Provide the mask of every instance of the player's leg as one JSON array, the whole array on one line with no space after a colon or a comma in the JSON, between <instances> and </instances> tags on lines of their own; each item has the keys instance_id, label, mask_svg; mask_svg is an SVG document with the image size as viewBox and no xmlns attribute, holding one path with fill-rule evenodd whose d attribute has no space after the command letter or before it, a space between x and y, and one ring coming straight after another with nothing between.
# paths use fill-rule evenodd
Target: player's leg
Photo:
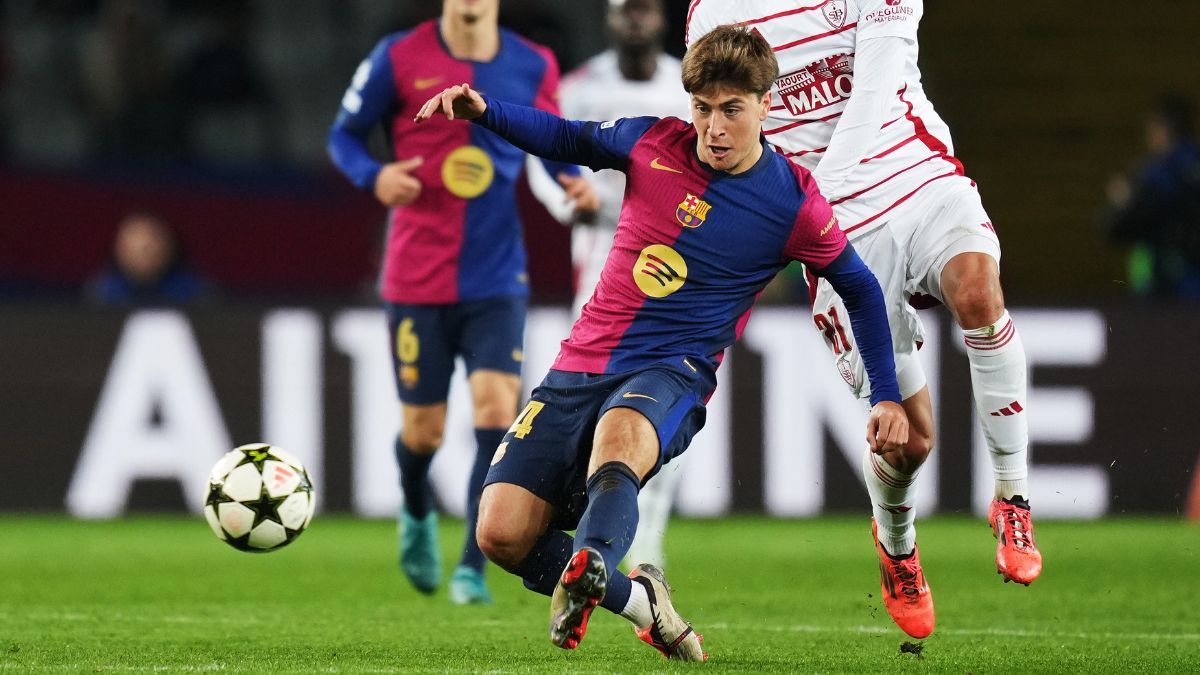
<instances>
[{"instance_id":1,"label":"player's leg","mask_svg":"<svg viewBox=\"0 0 1200 675\"><path fill-rule=\"evenodd\" d=\"M631 568L640 563L647 563L660 568L665 567L665 554L663 548L663 541L675 498L683 473L683 465L686 456L681 456L665 467L651 480L647 482L638 495L639 521L636 533L625 560Z\"/></svg>"},{"instance_id":2,"label":"player's leg","mask_svg":"<svg viewBox=\"0 0 1200 675\"><path fill-rule=\"evenodd\" d=\"M972 387L978 414L991 457L995 483L995 494L989 510L989 519L998 542L996 559L998 571L1005 579L1028 585L1040 575L1042 559L1034 538L1029 502L1030 492L1028 482L1027 362L1020 336L1004 305L997 260L986 253L964 252L956 255L947 262L941 273L943 297L963 332L971 369Z\"/></svg>"},{"instance_id":3,"label":"player's leg","mask_svg":"<svg viewBox=\"0 0 1200 675\"><path fill-rule=\"evenodd\" d=\"M991 522L997 538L997 568L1006 579L1028 584L1041 573L1041 555L1034 540L1028 500L1030 496L1028 481L1027 363L1020 336L1005 307L999 272L1000 248L997 236L974 188L965 183L947 188L947 192L932 206L910 245L912 269L922 291L937 296L948 308L963 332L971 371L972 387L977 413L988 444L995 480L995 497L991 506Z\"/></svg>"},{"instance_id":4,"label":"player's leg","mask_svg":"<svg viewBox=\"0 0 1200 675\"><path fill-rule=\"evenodd\" d=\"M476 540L477 515L484 482L492 457L515 417L520 394L520 374L526 305L524 298L502 298L460 305L457 328L458 350L464 357L472 396L476 452L468 479L467 502L465 510L466 530L462 557L451 578L450 599L454 604L488 604L493 601L484 581L486 559Z\"/></svg>"},{"instance_id":5,"label":"player's leg","mask_svg":"<svg viewBox=\"0 0 1200 675\"><path fill-rule=\"evenodd\" d=\"M400 566L415 588L425 593L432 593L441 581L440 554L437 542L437 513L428 480L428 472L434 454L441 445L444 432L449 379L453 371L453 357L447 346L442 324L445 307L388 304L387 309L391 337L394 372L401 405L402 426L394 445L404 503L399 515L400 543Z\"/></svg>"},{"instance_id":6,"label":"player's leg","mask_svg":"<svg viewBox=\"0 0 1200 675\"><path fill-rule=\"evenodd\" d=\"M564 532L549 527L554 514L554 508L552 504L525 488L515 484L498 482L488 484L482 492L476 533L479 546L488 559L508 571L521 577L527 587L544 595L551 595L559 574L569 559L572 551L572 538Z\"/></svg>"},{"instance_id":7,"label":"player's leg","mask_svg":"<svg viewBox=\"0 0 1200 675\"><path fill-rule=\"evenodd\" d=\"M614 572L630 546L639 521L638 496L642 483L673 457L681 454L704 421L702 382L698 374L655 369L633 376L612 391L596 429L587 473L587 506L576 529L575 552L561 577L551 603L551 639L562 648L574 648L583 637L591 607L599 604L631 620L641 638L669 657L684 660L704 660L699 637L672 607L669 591L661 571L651 565L639 565L628 578Z\"/></svg>"},{"instance_id":8,"label":"player's leg","mask_svg":"<svg viewBox=\"0 0 1200 675\"><path fill-rule=\"evenodd\" d=\"M932 408L925 375L915 348L924 339L921 324L905 295L905 268L902 250L889 225L856 239L854 247L876 276L883 290L893 339L893 349L903 405L910 421L910 440L903 449L882 455L864 450L862 476L871 501L875 547L880 563L882 597L889 614L903 631L921 639L932 632L935 621L933 601L917 552L915 521L916 476L932 449L934 440ZM814 298L814 319L834 354L838 370L856 396L867 400L870 395L870 385L850 327L845 320L847 314L844 304L826 281L817 282Z\"/></svg>"}]
</instances>

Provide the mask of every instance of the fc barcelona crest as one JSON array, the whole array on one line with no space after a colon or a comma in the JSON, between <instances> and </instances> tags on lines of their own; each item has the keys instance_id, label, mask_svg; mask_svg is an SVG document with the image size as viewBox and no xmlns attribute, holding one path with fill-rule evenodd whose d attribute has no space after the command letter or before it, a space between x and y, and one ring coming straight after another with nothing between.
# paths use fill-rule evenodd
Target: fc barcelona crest
<instances>
[{"instance_id":1,"label":"fc barcelona crest","mask_svg":"<svg viewBox=\"0 0 1200 675\"><path fill-rule=\"evenodd\" d=\"M712 207L709 203L690 193L677 205L676 218L684 227L695 228L699 227L704 224L707 214Z\"/></svg>"},{"instance_id":2,"label":"fc barcelona crest","mask_svg":"<svg viewBox=\"0 0 1200 675\"><path fill-rule=\"evenodd\" d=\"M847 14L846 5L846 0L828 0L821 8L822 13L827 21L834 29L841 29L845 23Z\"/></svg>"}]
</instances>

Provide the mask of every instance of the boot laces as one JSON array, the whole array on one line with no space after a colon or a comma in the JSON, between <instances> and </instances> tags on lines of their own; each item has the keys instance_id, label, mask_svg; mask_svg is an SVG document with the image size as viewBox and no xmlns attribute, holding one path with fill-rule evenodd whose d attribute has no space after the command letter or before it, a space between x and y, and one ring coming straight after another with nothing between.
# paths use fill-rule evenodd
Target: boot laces
<instances>
[{"instance_id":1,"label":"boot laces","mask_svg":"<svg viewBox=\"0 0 1200 675\"><path fill-rule=\"evenodd\" d=\"M915 559L915 556L902 560L890 559L894 569L893 577L897 580L900 594L909 602L916 602L921 592L921 570Z\"/></svg>"},{"instance_id":2,"label":"boot laces","mask_svg":"<svg viewBox=\"0 0 1200 675\"><path fill-rule=\"evenodd\" d=\"M1029 511L1009 504L1003 504L1001 511L1001 517L1007 540L1012 542L1014 548L1023 552L1035 548L1032 533L1031 516Z\"/></svg>"}]
</instances>

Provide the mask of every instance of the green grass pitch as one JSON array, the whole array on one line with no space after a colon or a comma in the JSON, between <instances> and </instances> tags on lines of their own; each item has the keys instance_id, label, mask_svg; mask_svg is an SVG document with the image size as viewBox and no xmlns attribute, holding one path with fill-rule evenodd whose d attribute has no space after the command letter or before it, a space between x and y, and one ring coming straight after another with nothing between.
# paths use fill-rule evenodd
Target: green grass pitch
<instances>
[{"instance_id":1,"label":"green grass pitch","mask_svg":"<svg viewBox=\"0 0 1200 675\"><path fill-rule=\"evenodd\" d=\"M1173 520L1113 520L1090 523L1041 523L1038 531L1047 569L1030 588L1003 584L995 573L991 535L983 521L949 516L920 522L921 552L937 605L937 629L917 656L899 651L906 637L892 624L879 602L877 568L865 517L786 521L751 518L674 522L668 535L668 576L676 588L675 603L706 637L708 664L671 664L636 639L626 622L599 609L579 650L564 653L547 642L548 600L525 590L516 579L493 567L489 573L498 603L486 608L452 607L443 590L433 597L420 596L403 581L394 561L395 536L393 523L318 516L309 531L287 549L264 555L243 554L216 541L201 518L146 517L106 522L77 522L61 517L0 517L0 671L175 672L762 672L1197 672L1200 668L1200 527ZM462 534L461 522L448 522L441 535L448 561Z\"/></svg>"}]
</instances>

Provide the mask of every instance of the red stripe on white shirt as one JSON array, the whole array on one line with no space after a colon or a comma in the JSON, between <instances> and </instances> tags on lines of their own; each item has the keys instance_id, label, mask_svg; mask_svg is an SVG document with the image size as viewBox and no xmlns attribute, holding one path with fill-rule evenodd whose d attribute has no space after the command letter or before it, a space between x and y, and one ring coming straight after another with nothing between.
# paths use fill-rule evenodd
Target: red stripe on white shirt
<instances>
[{"instance_id":1,"label":"red stripe on white shirt","mask_svg":"<svg viewBox=\"0 0 1200 675\"><path fill-rule=\"evenodd\" d=\"M923 120L918 116L913 114L914 105L903 97L907 90L907 84L898 94L901 102L907 106L906 118L912 123L917 137L931 150L938 153L947 161L955 167L958 175L965 175L965 170L961 162L950 154L947 146L933 134L929 132Z\"/></svg>"},{"instance_id":2,"label":"red stripe on white shirt","mask_svg":"<svg viewBox=\"0 0 1200 675\"><path fill-rule=\"evenodd\" d=\"M784 154L785 157L796 157L808 154L821 153L825 152L828 148L824 146L823 148L811 149L785 153Z\"/></svg>"},{"instance_id":3,"label":"red stripe on white shirt","mask_svg":"<svg viewBox=\"0 0 1200 675\"><path fill-rule=\"evenodd\" d=\"M772 20L778 18L806 12L821 8L827 2L824 0L812 6L796 8L780 12L762 17L741 22L737 25L743 26L747 26Z\"/></svg>"},{"instance_id":4,"label":"red stripe on white shirt","mask_svg":"<svg viewBox=\"0 0 1200 675\"><path fill-rule=\"evenodd\" d=\"M919 139L919 135L913 135L876 155L863 159L859 164L864 164L875 159L879 159L888 155L908 144Z\"/></svg>"},{"instance_id":5,"label":"red stripe on white shirt","mask_svg":"<svg viewBox=\"0 0 1200 675\"><path fill-rule=\"evenodd\" d=\"M763 135L771 135L783 132L797 127L815 123L825 122L842 116L842 112L838 112L825 117L806 120L798 120L777 128L763 131Z\"/></svg>"},{"instance_id":6,"label":"red stripe on white shirt","mask_svg":"<svg viewBox=\"0 0 1200 675\"><path fill-rule=\"evenodd\" d=\"M916 188L880 212L863 221L843 230L847 234L853 231L861 228L873 222L906 201L926 186L933 182L941 179L958 175L956 172L950 172L933 177L926 181Z\"/></svg>"},{"instance_id":7,"label":"red stripe on white shirt","mask_svg":"<svg viewBox=\"0 0 1200 675\"><path fill-rule=\"evenodd\" d=\"M689 7L685 24L685 47L690 41L690 31L693 15L701 0L692 0Z\"/></svg>"},{"instance_id":8,"label":"red stripe on white shirt","mask_svg":"<svg viewBox=\"0 0 1200 675\"><path fill-rule=\"evenodd\" d=\"M921 165L933 159L941 158L940 154L933 154L907 167L896 172L876 183L859 191L831 202L831 206L839 204L849 200L854 199L884 184L900 175Z\"/></svg>"},{"instance_id":9,"label":"red stripe on white shirt","mask_svg":"<svg viewBox=\"0 0 1200 675\"><path fill-rule=\"evenodd\" d=\"M835 30L811 36L778 46L773 48L773 51L778 52L794 47L821 39L853 29L857 27L857 23L852 23Z\"/></svg>"}]
</instances>

